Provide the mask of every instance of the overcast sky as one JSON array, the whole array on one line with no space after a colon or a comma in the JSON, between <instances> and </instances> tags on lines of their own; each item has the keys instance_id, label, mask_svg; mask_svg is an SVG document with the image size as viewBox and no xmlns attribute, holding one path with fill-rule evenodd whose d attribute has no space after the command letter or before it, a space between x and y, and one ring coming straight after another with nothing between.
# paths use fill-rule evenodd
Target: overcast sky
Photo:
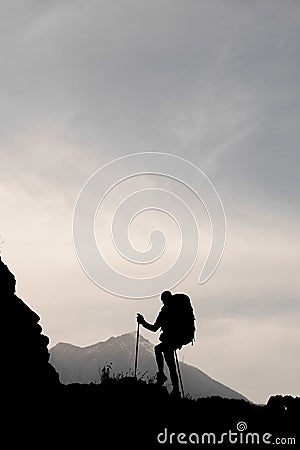
<instances>
[{"instance_id":1,"label":"overcast sky","mask_svg":"<svg viewBox=\"0 0 300 450\"><path fill-rule=\"evenodd\" d=\"M77 260L72 241L72 217L77 196L89 176L102 166L116 158L137 152L165 152L185 158L198 166L213 182L222 198L227 218L227 244L221 264L213 277L203 286L198 286L199 263L176 289L187 292L191 297L197 314L197 343L181 351L181 358L257 402L265 402L271 394L300 394L299 268L300 264L299 146L300 112L300 4L298 0L187 0L143 1L56 0L50 2L1 0L0 22L1 70L0 99L1 180L0 185L0 234L5 241L1 251L3 258L18 278L17 292L41 317L41 325L53 344L64 341L83 346L135 329L135 312L140 312L153 321L160 306L159 298L137 301L122 299L102 291L83 272ZM143 242L143 222L136 229L136 237ZM144 336L156 342L157 336L145 331Z\"/></svg>"}]
</instances>

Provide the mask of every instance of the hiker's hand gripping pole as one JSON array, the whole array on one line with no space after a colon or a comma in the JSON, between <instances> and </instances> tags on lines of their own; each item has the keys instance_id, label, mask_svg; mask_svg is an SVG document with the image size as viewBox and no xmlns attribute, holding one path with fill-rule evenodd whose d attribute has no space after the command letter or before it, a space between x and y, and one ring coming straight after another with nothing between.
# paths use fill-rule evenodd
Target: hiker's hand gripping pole
<instances>
[{"instance_id":1,"label":"hiker's hand gripping pole","mask_svg":"<svg viewBox=\"0 0 300 450\"><path fill-rule=\"evenodd\" d=\"M137 322L138 324L142 324L146 321L145 320L142 314L138 313L137 314Z\"/></svg>"}]
</instances>

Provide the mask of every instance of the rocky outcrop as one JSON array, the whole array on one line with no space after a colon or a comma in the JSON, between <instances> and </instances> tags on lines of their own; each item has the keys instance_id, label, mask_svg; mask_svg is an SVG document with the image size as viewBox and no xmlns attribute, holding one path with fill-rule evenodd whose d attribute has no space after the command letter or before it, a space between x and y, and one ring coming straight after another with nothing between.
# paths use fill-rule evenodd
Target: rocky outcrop
<instances>
[{"instance_id":1,"label":"rocky outcrop","mask_svg":"<svg viewBox=\"0 0 300 450\"><path fill-rule=\"evenodd\" d=\"M3 345L7 354L4 362L4 369L6 384L13 388L9 391L18 395L22 394L30 396L34 394L48 393L60 385L59 377L55 369L49 362L50 355L47 347L49 343L48 337L42 334L42 327L39 325L40 317L25 304L15 293L16 287L16 279L7 266L5 265L0 256L0 287L2 314L3 325L5 322L6 336Z\"/></svg>"}]
</instances>

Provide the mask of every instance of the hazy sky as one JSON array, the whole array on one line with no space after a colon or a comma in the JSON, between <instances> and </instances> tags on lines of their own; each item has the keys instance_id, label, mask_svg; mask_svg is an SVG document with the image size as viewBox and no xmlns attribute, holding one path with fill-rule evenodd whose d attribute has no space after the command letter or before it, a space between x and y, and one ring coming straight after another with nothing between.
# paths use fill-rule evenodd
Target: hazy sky
<instances>
[{"instance_id":1,"label":"hazy sky","mask_svg":"<svg viewBox=\"0 0 300 450\"><path fill-rule=\"evenodd\" d=\"M0 252L18 279L17 292L41 317L41 323L53 346L59 340L85 346L134 329L136 311L153 321L161 304L158 298L139 301L120 299L101 290L84 274L76 258L72 238L72 216L78 192L92 173L115 158L138 152L165 152L188 159L204 171L214 183L222 198L227 218L227 244L222 263L213 277L203 286L198 286L199 263L176 289L190 294L197 314L197 343L181 352L181 357L256 402L265 402L272 393L300 395L299 269L300 265L299 149L300 109L300 4L298 0L172 0L130 1L55 0L50 2L1 0L0 22L1 70L0 133L1 145L0 234L5 241ZM142 246L145 224L159 223L159 216L153 216L136 226L135 236ZM156 342L157 336L145 331L144 336ZM172 249L177 240L170 226ZM164 185L175 190L171 182Z\"/></svg>"}]
</instances>

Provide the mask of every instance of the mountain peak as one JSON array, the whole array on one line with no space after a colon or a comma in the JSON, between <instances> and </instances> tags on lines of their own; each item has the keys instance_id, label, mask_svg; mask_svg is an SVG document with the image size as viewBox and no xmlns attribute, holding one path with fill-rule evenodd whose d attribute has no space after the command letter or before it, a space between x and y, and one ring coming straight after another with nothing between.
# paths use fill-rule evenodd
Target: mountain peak
<instances>
[{"instance_id":1,"label":"mountain peak","mask_svg":"<svg viewBox=\"0 0 300 450\"><path fill-rule=\"evenodd\" d=\"M131 331L127 333L125 333L116 337L116 339L121 339L126 340L128 339L136 341L137 337L137 331ZM139 334L139 341L141 342L145 341L150 343L150 341L145 338L142 334Z\"/></svg>"},{"instance_id":2,"label":"mountain peak","mask_svg":"<svg viewBox=\"0 0 300 450\"><path fill-rule=\"evenodd\" d=\"M61 381L66 384L79 382L84 383L99 382L99 369L110 363L112 367L112 373L132 375L135 361L136 335L136 331L131 331L118 336L113 336L106 340L90 346L81 348L73 346L70 344L64 345L61 343L50 350L51 355L50 360L60 375ZM197 368L187 364L179 363L186 392L195 398L200 397L217 396L226 398L247 399L237 392L210 377L206 374ZM139 345L138 372L141 377L143 373L145 377L152 378L157 370L154 353L154 345L140 334Z\"/></svg>"},{"instance_id":3,"label":"mountain peak","mask_svg":"<svg viewBox=\"0 0 300 450\"><path fill-rule=\"evenodd\" d=\"M69 343L65 342L59 342L53 346L52 349L57 349L61 351L75 349L82 349L82 347Z\"/></svg>"}]
</instances>

